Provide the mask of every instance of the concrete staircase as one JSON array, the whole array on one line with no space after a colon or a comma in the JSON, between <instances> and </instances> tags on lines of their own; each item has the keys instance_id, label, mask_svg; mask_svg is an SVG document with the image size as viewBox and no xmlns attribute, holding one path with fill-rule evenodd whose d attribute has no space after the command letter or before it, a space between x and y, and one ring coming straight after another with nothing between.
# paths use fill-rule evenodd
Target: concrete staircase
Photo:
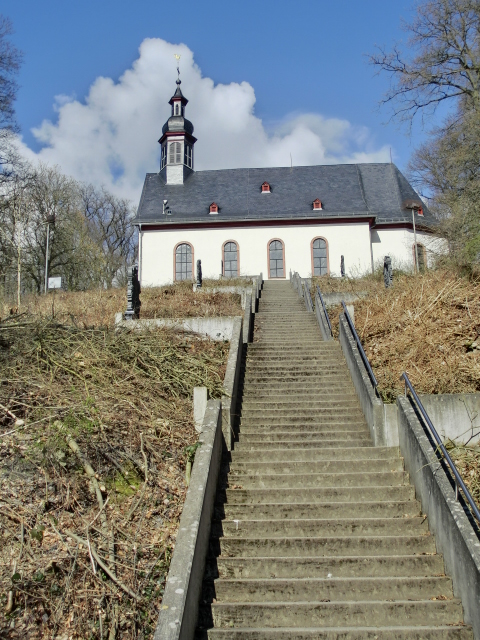
<instances>
[{"instance_id":1,"label":"concrete staircase","mask_svg":"<svg viewBox=\"0 0 480 640\"><path fill-rule=\"evenodd\" d=\"M214 627L207 632L210 640L388 639L461 640L473 638L471 629L463 624L462 603L453 596L451 580L444 575L443 558L436 553L435 541L420 510L397 448L374 448L338 342L323 342L313 314L309 314L288 282L266 282L255 321L254 343L248 346L244 383L239 440L232 454L222 521L214 524L213 534L219 536L219 551L211 608Z\"/></svg>"}]
</instances>

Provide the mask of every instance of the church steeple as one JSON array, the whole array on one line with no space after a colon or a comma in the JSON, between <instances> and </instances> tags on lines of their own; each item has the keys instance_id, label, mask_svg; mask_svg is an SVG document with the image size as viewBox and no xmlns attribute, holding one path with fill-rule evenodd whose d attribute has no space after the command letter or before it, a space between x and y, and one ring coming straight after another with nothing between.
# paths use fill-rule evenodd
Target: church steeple
<instances>
[{"instance_id":1,"label":"church steeple","mask_svg":"<svg viewBox=\"0 0 480 640\"><path fill-rule=\"evenodd\" d=\"M193 171L194 164L193 159L193 149L196 139L193 135L193 124L184 117L186 107L188 100L184 97L180 87L181 83L180 77L178 77L176 91L169 101L172 108L171 116L164 125L162 129L162 135L159 141L161 148L160 172L167 184L183 184L188 177Z\"/></svg>"}]
</instances>

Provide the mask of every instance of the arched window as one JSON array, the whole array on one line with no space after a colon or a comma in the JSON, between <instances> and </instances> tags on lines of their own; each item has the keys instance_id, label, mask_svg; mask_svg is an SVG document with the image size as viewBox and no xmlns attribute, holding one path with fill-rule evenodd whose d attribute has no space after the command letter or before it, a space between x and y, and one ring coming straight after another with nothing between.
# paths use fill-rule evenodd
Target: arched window
<instances>
[{"instance_id":1,"label":"arched window","mask_svg":"<svg viewBox=\"0 0 480 640\"><path fill-rule=\"evenodd\" d=\"M187 243L179 243L175 249L175 281L188 280L193 279L193 249L191 245Z\"/></svg>"},{"instance_id":2,"label":"arched window","mask_svg":"<svg viewBox=\"0 0 480 640\"><path fill-rule=\"evenodd\" d=\"M233 241L226 241L223 246L223 275L226 277L237 277L239 274L239 252L237 243Z\"/></svg>"},{"instance_id":3,"label":"arched window","mask_svg":"<svg viewBox=\"0 0 480 640\"><path fill-rule=\"evenodd\" d=\"M174 109L174 115L176 116L180 115L180 106L179 102L175 102Z\"/></svg>"},{"instance_id":4,"label":"arched window","mask_svg":"<svg viewBox=\"0 0 480 640\"><path fill-rule=\"evenodd\" d=\"M312 274L316 276L328 275L328 252L326 239L320 238L316 238L311 242L312 260Z\"/></svg>"},{"instance_id":5,"label":"arched window","mask_svg":"<svg viewBox=\"0 0 480 640\"><path fill-rule=\"evenodd\" d=\"M169 151L169 164L181 164L182 161L181 156L181 143L179 142L174 142L170 144Z\"/></svg>"},{"instance_id":6,"label":"arched window","mask_svg":"<svg viewBox=\"0 0 480 640\"><path fill-rule=\"evenodd\" d=\"M424 245L420 243L417 243L416 248L413 244L413 256L414 262L416 266L416 270L422 274L426 269L427 265L426 250ZM417 253L418 255L418 265L417 262Z\"/></svg>"},{"instance_id":7,"label":"arched window","mask_svg":"<svg viewBox=\"0 0 480 640\"><path fill-rule=\"evenodd\" d=\"M284 246L283 241L276 239L270 241L268 245L269 273L269 278L285 278L284 252Z\"/></svg>"}]
</instances>

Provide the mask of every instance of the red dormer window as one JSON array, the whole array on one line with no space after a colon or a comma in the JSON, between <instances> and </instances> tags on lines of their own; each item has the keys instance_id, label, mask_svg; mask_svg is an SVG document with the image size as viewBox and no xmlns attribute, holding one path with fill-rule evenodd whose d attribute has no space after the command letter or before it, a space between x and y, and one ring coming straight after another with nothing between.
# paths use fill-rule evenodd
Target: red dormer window
<instances>
[{"instance_id":1,"label":"red dormer window","mask_svg":"<svg viewBox=\"0 0 480 640\"><path fill-rule=\"evenodd\" d=\"M419 207L417 211L418 215L422 216L424 215L423 208L421 207Z\"/></svg>"},{"instance_id":2,"label":"red dormer window","mask_svg":"<svg viewBox=\"0 0 480 640\"><path fill-rule=\"evenodd\" d=\"M318 198L313 201L313 209L316 210L321 210L322 208L322 203Z\"/></svg>"},{"instance_id":3,"label":"red dormer window","mask_svg":"<svg viewBox=\"0 0 480 640\"><path fill-rule=\"evenodd\" d=\"M218 214L218 206L217 204L213 202L210 206L209 209L209 213L212 214Z\"/></svg>"},{"instance_id":4,"label":"red dormer window","mask_svg":"<svg viewBox=\"0 0 480 640\"><path fill-rule=\"evenodd\" d=\"M261 186L261 192L264 193L271 193L271 189L269 184L268 182L264 182Z\"/></svg>"}]
</instances>

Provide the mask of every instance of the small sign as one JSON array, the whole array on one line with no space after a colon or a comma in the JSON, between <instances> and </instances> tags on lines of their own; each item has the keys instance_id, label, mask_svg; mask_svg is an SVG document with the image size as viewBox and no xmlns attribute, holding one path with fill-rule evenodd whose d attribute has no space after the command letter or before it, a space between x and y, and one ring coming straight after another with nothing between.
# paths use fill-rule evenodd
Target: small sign
<instances>
[{"instance_id":1,"label":"small sign","mask_svg":"<svg viewBox=\"0 0 480 640\"><path fill-rule=\"evenodd\" d=\"M49 277L48 280L48 289L60 289L62 285L62 278L60 277Z\"/></svg>"}]
</instances>

